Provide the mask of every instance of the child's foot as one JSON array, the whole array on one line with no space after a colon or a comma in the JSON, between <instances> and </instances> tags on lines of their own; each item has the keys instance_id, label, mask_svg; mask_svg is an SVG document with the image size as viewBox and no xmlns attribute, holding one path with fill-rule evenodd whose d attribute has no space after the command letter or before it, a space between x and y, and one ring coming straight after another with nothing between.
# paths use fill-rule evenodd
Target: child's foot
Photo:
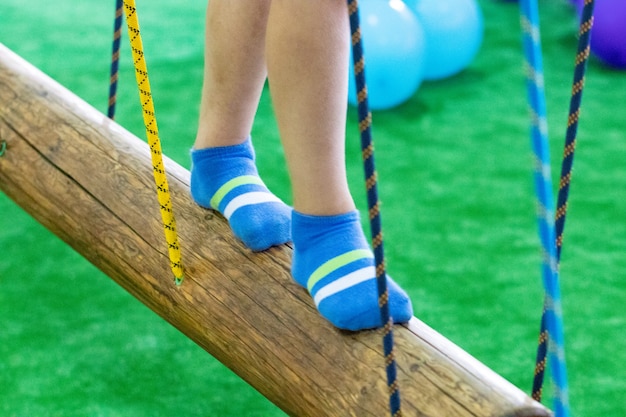
<instances>
[{"instance_id":1,"label":"child's foot","mask_svg":"<svg viewBox=\"0 0 626 417\"><path fill-rule=\"evenodd\" d=\"M254 161L255 155L250 139L240 145L192 150L191 187L192 198L200 206L217 210L227 218L235 236L242 240L246 246L255 251L265 250L272 246L282 244L291 240L291 208L269 191L260 178Z\"/></svg>"},{"instance_id":2,"label":"child's foot","mask_svg":"<svg viewBox=\"0 0 626 417\"><path fill-rule=\"evenodd\" d=\"M335 216L307 216L294 211L292 218L292 232L294 243L292 274L297 282L308 289L320 313L338 328L354 331L382 326L379 307L376 277L373 255L366 241L361 228L358 211ZM407 295L391 278L387 277L390 313L396 323L407 322L412 316L412 308L410 300Z\"/></svg>"}]
</instances>

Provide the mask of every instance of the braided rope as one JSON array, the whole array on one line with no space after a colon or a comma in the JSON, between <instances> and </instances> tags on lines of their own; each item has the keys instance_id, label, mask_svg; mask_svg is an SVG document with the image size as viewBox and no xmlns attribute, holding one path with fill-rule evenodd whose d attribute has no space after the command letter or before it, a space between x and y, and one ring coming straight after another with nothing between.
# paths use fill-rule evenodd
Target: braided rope
<instances>
[{"instance_id":1,"label":"braided rope","mask_svg":"<svg viewBox=\"0 0 626 417\"><path fill-rule=\"evenodd\" d=\"M548 354L552 363L551 372L555 387L555 413L556 417L569 415L569 405L564 345L564 333L562 321L562 310L558 276L564 226L570 180L576 141L576 132L584 82L584 75L589 52L589 36L593 21L593 0L586 0L580 27L580 34L570 108L556 214L553 227L551 216L552 199L549 164L549 159L541 55L539 36L539 18L536 0L524 0L520 2L525 54L527 59L529 100L533 115L533 147L537 161L535 175L536 188L540 206L539 214L540 232L544 254L543 274L546 293L539 337L532 393L534 400L541 401L544 377Z\"/></svg>"},{"instance_id":2,"label":"braided rope","mask_svg":"<svg viewBox=\"0 0 626 417\"><path fill-rule=\"evenodd\" d=\"M353 59L357 93L359 125L361 137L361 147L364 166L372 244L375 258L377 283L381 321L385 324L383 330L383 342L389 398L390 413L394 417L402 416L400 395L394 349L393 330L393 318L390 316L384 252L382 226L377 186L377 175L374 158L374 149L371 130L372 118L368 103L367 90L364 71L365 64L360 24L358 0L348 0L348 8L350 20Z\"/></svg>"},{"instance_id":3,"label":"braided rope","mask_svg":"<svg viewBox=\"0 0 626 417\"><path fill-rule=\"evenodd\" d=\"M130 43L134 61L137 84L139 91L147 137L150 148L154 175L165 235L167 242L171 268L177 285L181 285L183 278L183 268L181 260L181 252L177 234L176 227L162 153L148 75L140 32L138 19L134 0L124 0L124 5Z\"/></svg>"},{"instance_id":4,"label":"braided rope","mask_svg":"<svg viewBox=\"0 0 626 417\"><path fill-rule=\"evenodd\" d=\"M521 0L520 5L520 15L526 70L528 99L531 116L531 142L535 160L534 179L538 207L537 216L539 233L543 255L542 260L542 276L547 297L558 300L558 272L556 254L554 220L554 206L550 168L550 161L547 117L539 23L539 16L537 0ZM541 401L542 391L548 351L549 335L547 328L549 319L553 321L552 328L563 328L561 315L549 310L546 302L542 315L533 383L532 396L536 401ZM565 369L565 364L554 361L552 366ZM561 386L558 392L567 393ZM567 403L566 399L560 399L562 403ZM563 347L557 347L560 351ZM556 360L561 356L557 355Z\"/></svg>"},{"instance_id":5,"label":"braided rope","mask_svg":"<svg viewBox=\"0 0 626 417\"><path fill-rule=\"evenodd\" d=\"M119 67L120 46L121 40L121 31L123 11L123 0L116 0L116 6L114 24L114 30L112 48L112 55L110 75L109 97L108 104L108 111L107 116L113 120L115 116L115 112L116 102Z\"/></svg>"},{"instance_id":6,"label":"braided rope","mask_svg":"<svg viewBox=\"0 0 626 417\"><path fill-rule=\"evenodd\" d=\"M556 228L557 260L560 260L562 244L567 208L570 183L575 152L578 124L587 64L590 53L590 41L591 31L593 24L593 13L595 2L594 0L585 0L580 23L579 36L577 52L575 59L575 68L569 112L561 172L557 204L556 223Z\"/></svg>"},{"instance_id":7,"label":"braided rope","mask_svg":"<svg viewBox=\"0 0 626 417\"><path fill-rule=\"evenodd\" d=\"M563 156L559 186L555 221L556 239L555 243L556 251L557 270L560 263L564 229L568 203L569 190L575 153L578 124L585 80L585 74L590 51L590 39L593 20L594 0L585 0L580 24L578 45L575 60L575 66ZM564 369L557 367L552 371L556 389L555 413L556 417L569 416L569 406L567 402L567 377ZM563 334L562 329L551 329L547 319L548 332L552 334L552 339L555 343L550 343L550 348L555 347L556 351L550 353L550 360L554 357L559 361L564 360L563 341ZM556 314L560 313L561 306L559 298L550 299L546 297L546 307L553 301Z\"/></svg>"}]
</instances>

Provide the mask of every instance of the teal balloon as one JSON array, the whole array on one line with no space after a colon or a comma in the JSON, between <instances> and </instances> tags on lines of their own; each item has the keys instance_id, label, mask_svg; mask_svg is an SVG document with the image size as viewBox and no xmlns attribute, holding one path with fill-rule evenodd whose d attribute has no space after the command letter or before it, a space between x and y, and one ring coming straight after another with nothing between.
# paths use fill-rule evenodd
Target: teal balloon
<instances>
[{"instance_id":1,"label":"teal balloon","mask_svg":"<svg viewBox=\"0 0 626 417\"><path fill-rule=\"evenodd\" d=\"M481 10L476 0L405 0L410 9L415 12L424 30L426 45L424 71L424 80L438 80L457 74L468 66L474 59L482 45L484 30L484 24Z\"/></svg>"},{"instance_id":2,"label":"teal balloon","mask_svg":"<svg viewBox=\"0 0 626 417\"><path fill-rule=\"evenodd\" d=\"M424 43L424 32L416 16L401 0L361 0L359 3L362 39L365 62L365 72L368 94L368 102L372 110L383 110L392 108L401 104L413 96L418 89L423 79ZM353 68L350 64L349 94L348 98L349 104L357 105L357 95Z\"/></svg>"}]
</instances>

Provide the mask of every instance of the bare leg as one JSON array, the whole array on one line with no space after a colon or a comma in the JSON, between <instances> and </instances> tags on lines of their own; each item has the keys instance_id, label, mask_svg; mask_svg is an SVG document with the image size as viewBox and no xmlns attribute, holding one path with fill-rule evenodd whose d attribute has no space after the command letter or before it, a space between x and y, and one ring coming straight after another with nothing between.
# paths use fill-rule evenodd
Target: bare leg
<instances>
[{"instance_id":1,"label":"bare leg","mask_svg":"<svg viewBox=\"0 0 626 417\"><path fill-rule=\"evenodd\" d=\"M355 208L347 186L344 157L348 63L349 59L349 25L347 7L343 0L330 0L299 1L295 0L273 0L267 30L267 56L270 86L275 111L284 147L293 188L294 208L304 214L327 215L349 212Z\"/></svg>"},{"instance_id":2,"label":"bare leg","mask_svg":"<svg viewBox=\"0 0 626 417\"><path fill-rule=\"evenodd\" d=\"M204 81L200 114L200 121L194 148L199 149L209 147L233 145L244 142L250 134L251 127L266 77L265 50L265 37L270 0L255 0L251 1L233 0L211 0L208 5L206 21Z\"/></svg>"},{"instance_id":3,"label":"bare leg","mask_svg":"<svg viewBox=\"0 0 626 417\"><path fill-rule=\"evenodd\" d=\"M349 22L346 2L339 0L272 0L267 29L267 58L270 89L292 183L294 199L294 211L292 215L292 232L294 247L292 274L295 280L308 289L320 313L337 327L350 330L358 330L381 326L373 255L363 234L359 217L348 188L345 166L345 133L349 53ZM409 298L392 280L388 279L390 312L396 322L408 321L413 314Z\"/></svg>"},{"instance_id":4,"label":"bare leg","mask_svg":"<svg viewBox=\"0 0 626 417\"><path fill-rule=\"evenodd\" d=\"M291 209L270 192L259 177L255 162L254 150L249 139L252 124L266 77L265 52L265 35L270 4L270 0L210 0L207 11L204 81L199 125L196 140L192 151L191 188L192 197L201 206L217 210L227 218L234 234L248 247L257 251L291 241Z\"/></svg>"}]
</instances>

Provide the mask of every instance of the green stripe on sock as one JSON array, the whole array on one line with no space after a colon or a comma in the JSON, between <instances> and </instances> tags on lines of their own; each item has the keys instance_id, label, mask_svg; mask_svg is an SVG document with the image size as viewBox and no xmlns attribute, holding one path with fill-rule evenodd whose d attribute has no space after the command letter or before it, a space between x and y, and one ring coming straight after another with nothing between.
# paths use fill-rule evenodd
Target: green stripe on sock
<instances>
[{"instance_id":1,"label":"green stripe on sock","mask_svg":"<svg viewBox=\"0 0 626 417\"><path fill-rule=\"evenodd\" d=\"M260 177L252 175L245 175L243 176L235 177L221 186L213 196L210 201L211 207L217 210L221 202L227 193L239 186L244 185L256 184L257 185L264 185L264 184Z\"/></svg>"},{"instance_id":2,"label":"green stripe on sock","mask_svg":"<svg viewBox=\"0 0 626 417\"><path fill-rule=\"evenodd\" d=\"M312 288L323 278L334 271L350 263L360 259L369 258L373 258L371 251L368 249L357 249L343 254L333 258L318 267L311 275L307 283L308 290L311 292Z\"/></svg>"}]
</instances>

